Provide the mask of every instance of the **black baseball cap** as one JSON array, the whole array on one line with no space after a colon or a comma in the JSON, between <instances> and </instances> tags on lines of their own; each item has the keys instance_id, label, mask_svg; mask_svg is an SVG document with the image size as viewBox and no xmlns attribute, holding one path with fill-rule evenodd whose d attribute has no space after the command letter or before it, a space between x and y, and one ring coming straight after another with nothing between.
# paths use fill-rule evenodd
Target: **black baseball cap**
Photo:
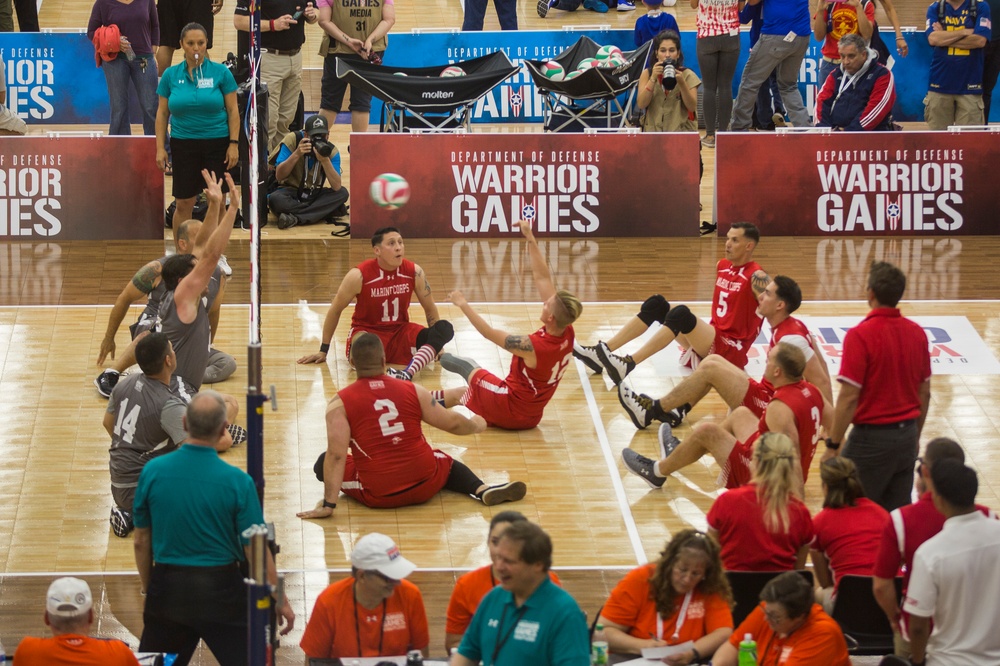
<instances>
[{"instance_id":1,"label":"black baseball cap","mask_svg":"<svg viewBox=\"0 0 1000 666\"><path fill-rule=\"evenodd\" d=\"M305 121L305 132L307 136L312 137L319 135L327 135L329 132L328 124L326 120L322 115L316 114Z\"/></svg>"}]
</instances>

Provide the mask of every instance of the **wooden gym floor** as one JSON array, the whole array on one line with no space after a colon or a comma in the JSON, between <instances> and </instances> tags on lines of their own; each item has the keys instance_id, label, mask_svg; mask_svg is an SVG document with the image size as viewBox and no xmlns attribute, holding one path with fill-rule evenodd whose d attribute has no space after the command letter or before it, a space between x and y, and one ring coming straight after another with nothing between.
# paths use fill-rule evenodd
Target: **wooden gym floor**
<instances>
[{"instance_id":1,"label":"wooden gym floor","mask_svg":"<svg viewBox=\"0 0 1000 666\"><path fill-rule=\"evenodd\" d=\"M96 634L121 637L135 647L141 628L141 606L130 541L110 534L106 435L100 425L106 403L94 390L95 360L111 304L137 268L172 244L166 243L0 243L0 385L7 421L0 447L0 638L10 653L23 635L48 635L42 620L44 590L57 573L84 573L95 591ZM377 512L345 500L332 520L303 522L293 515L322 497L311 466L325 446L324 407L331 394L354 378L341 355L346 319L337 334L334 359L326 366L297 366L294 359L316 348L326 304L346 270L371 254L368 241L331 238L325 226L281 230L265 227L262 259L264 383L277 386L278 411L265 411L266 514L275 524L298 626L279 653L279 663L303 663L297 644L316 596L331 578L343 577L349 551L359 535L375 530L389 534L421 569L412 579L423 589L431 623L431 652L443 654L443 616L453 581L462 571L488 562L484 537L492 510L450 493L419 507ZM715 494L715 464L694 465L657 492L623 470L618 453L627 445L651 455L656 449L655 430L636 432L603 377L594 378L575 363L537 429L518 433L490 430L476 437L458 438L427 428L432 444L460 458L490 483L519 478L529 483L528 497L513 506L552 533L561 579L591 615L624 571L657 554L670 534L689 526L701 527ZM910 280L904 312L911 315L967 316L995 358L1000 356L1000 323L992 276L1000 251L998 238L815 239L765 237L755 258L772 274L792 275L804 288L804 316L864 315L862 287L868 262L884 258L903 266ZM657 291L705 316L722 243L715 238L540 240L560 285L575 292L587 304L576 334L584 343L606 337L629 318L642 298ZM494 324L520 333L535 329L540 309L520 241L410 240L406 253L429 273L443 315L455 321L457 335L449 350L471 357L498 374L506 374L509 356L481 339L445 296L459 287ZM992 375L937 376L925 436L951 435L963 443L981 478L979 501L998 508L1000 466L990 454L1000 429L1000 378ZM217 342L236 356L241 369L218 388L242 398L245 393L249 245L246 232L235 232L227 254L235 270ZM396 31L462 25L458 0L398 1ZM534 14L534 1L520 0L517 10L524 30L599 23L630 30L638 13L555 12L543 21ZM72 0L45 0L40 15L42 26L86 26L91 4ZM664 393L676 382L642 366L629 381L645 392ZM217 54L236 49L229 1L217 20ZM431 388L461 385L461 380L433 365L422 372L418 381ZM696 409L690 420L722 417L726 407L713 394ZM711 219L713 151L705 151L704 219ZM923 4L913 0L898 4L904 25L922 25ZM306 67L319 67L317 30L307 29ZM807 503L815 513L822 503L815 472L807 488ZM672 9L684 30L693 28L693 12L683 2ZM224 457L235 466L245 466L245 449L241 446ZM476 127L476 131L536 131L532 127ZM346 147L347 127L337 125L333 141ZM498 27L490 7L485 28ZM123 328L117 339L120 350L128 341ZM206 652L197 663L216 663Z\"/></svg>"}]
</instances>

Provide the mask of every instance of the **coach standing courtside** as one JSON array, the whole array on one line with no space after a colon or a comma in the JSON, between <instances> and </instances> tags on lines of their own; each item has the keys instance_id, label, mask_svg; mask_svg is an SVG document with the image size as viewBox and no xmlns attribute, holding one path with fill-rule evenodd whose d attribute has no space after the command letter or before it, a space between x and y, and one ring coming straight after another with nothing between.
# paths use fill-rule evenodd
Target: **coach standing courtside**
<instances>
[{"instance_id":1,"label":"coach standing courtside","mask_svg":"<svg viewBox=\"0 0 1000 666\"><path fill-rule=\"evenodd\" d=\"M148 462L140 477L134 502L135 558L143 589L146 593L140 651L178 653L174 666L185 666L202 638L222 666L245 666L247 662L247 610L243 568L247 545L241 535L248 527L265 524L253 480L245 472L220 460L215 448L226 433L226 405L220 394L210 390L197 394L188 406L184 424L190 436L179 450ZM287 600L276 610L286 621L285 634L293 627L294 614ZM277 584L273 556L267 551L268 582Z\"/></svg>"},{"instance_id":2,"label":"coach standing courtside","mask_svg":"<svg viewBox=\"0 0 1000 666\"><path fill-rule=\"evenodd\" d=\"M905 290L906 278L899 268L886 262L874 262L871 267L867 287L867 298L872 310L862 322L848 332L844 340L841 369L837 379L841 385L824 460L836 455L849 424L855 424L842 454L854 461L867 496L888 511L909 504L912 490L914 464L918 454L919 440L929 404L931 371L928 340L921 326L903 317L897 306Z\"/></svg>"}]
</instances>

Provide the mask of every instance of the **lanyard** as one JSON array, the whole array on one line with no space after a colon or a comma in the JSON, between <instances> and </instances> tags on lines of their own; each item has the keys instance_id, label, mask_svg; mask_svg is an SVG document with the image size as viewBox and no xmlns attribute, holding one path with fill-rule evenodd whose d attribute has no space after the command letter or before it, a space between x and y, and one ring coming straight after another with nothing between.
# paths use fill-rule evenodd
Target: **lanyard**
<instances>
[{"instance_id":1,"label":"lanyard","mask_svg":"<svg viewBox=\"0 0 1000 666\"><path fill-rule=\"evenodd\" d=\"M363 657L360 635L360 626L358 620L358 607L356 595L356 581L352 586L352 598L354 605L354 617L356 634L357 654L358 657ZM381 656L382 652L387 601L385 598L382 602L382 615L380 623L380 629L377 656Z\"/></svg>"},{"instance_id":2,"label":"lanyard","mask_svg":"<svg viewBox=\"0 0 1000 666\"><path fill-rule=\"evenodd\" d=\"M686 617L687 610L692 597L693 591L689 591L684 597L677 619L671 640L677 641ZM663 618L657 611L657 640L663 640Z\"/></svg>"},{"instance_id":3,"label":"lanyard","mask_svg":"<svg viewBox=\"0 0 1000 666\"><path fill-rule=\"evenodd\" d=\"M498 636L501 637L498 641L494 649L490 662L490 666L494 666L500 651L514 632L521 618L527 610L525 603L517 610L514 616L512 625L506 635L503 635L507 606L505 603L502 613L498 629Z\"/></svg>"}]
</instances>

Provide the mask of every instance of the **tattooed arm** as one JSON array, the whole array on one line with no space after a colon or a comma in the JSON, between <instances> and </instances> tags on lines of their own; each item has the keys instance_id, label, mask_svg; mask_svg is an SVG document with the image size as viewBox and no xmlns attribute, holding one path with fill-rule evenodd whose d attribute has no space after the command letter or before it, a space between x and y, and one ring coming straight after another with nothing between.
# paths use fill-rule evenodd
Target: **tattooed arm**
<instances>
[{"instance_id":1,"label":"tattooed arm","mask_svg":"<svg viewBox=\"0 0 1000 666\"><path fill-rule=\"evenodd\" d=\"M757 299L764 292L767 286L771 282L771 278L763 270L759 269L751 276L751 286L755 296Z\"/></svg>"},{"instance_id":2,"label":"tattooed arm","mask_svg":"<svg viewBox=\"0 0 1000 666\"><path fill-rule=\"evenodd\" d=\"M440 320L440 316L435 302L432 295L431 287L422 268L418 265L415 265L415 280L414 291L425 313L428 327L432 326Z\"/></svg>"},{"instance_id":3,"label":"tattooed arm","mask_svg":"<svg viewBox=\"0 0 1000 666\"><path fill-rule=\"evenodd\" d=\"M514 335L493 327L475 311L467 301L461 291L456 290L449 294L449 298L453 304L459 307L480 334L498 346L503 348L513 354L522 357L529 367L534 367L536 362L534 349L529 337Z\"/></svg>"},{"instance_id":4,"label":"tattooed arm","mask_svg":"<svg viewBox=\"0 0 1000 666\"><path fill-rule=\"evenodd\" d=\"M118 296L110 315L104 338L101 344L97 365L102 365L107 357L114 359L116 349L115 336L131 305L149 294L159 281L162 267L158 259L148 263L139 270Z\"/></svg>"}]
</instances>

